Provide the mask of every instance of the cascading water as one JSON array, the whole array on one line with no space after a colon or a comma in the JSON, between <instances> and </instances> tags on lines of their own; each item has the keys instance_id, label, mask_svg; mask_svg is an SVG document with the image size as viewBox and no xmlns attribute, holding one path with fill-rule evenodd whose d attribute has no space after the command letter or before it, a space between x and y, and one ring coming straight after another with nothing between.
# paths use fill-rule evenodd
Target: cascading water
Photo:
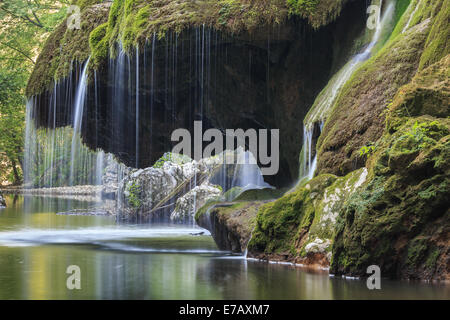
<instances>
[{"instance_id":1,"label":"cascading water","mask_svg":"<svg viewBox=\"0 0 450 320\"><path fill-rule=\"evenodd\" d=\"M78 134L80 134L82 122L85 100L87 93L87 72L90 58L85 62L85 63L80 79L76 95L74 109L75 113L74 114L73 133L71 153L70 181L70 185L73 185L74 181L74 163L75 157L80 150L79 143L80 145L80 141L78 138Z\"/></svg>"},{"instance_id":2,"label":"cascading water","mask_svg":"<svg viewBox=\"0 0 450 320\"><path fill-rule=\"evenodd\" d=\"M321 92L304 121L303 145L301 153L301 157L300 180L307 179L311 179L314 175L317 163L317 153L314 144L314 133L315 127L319 129L318 137L322 131L326 119L329 111L330 111L343 87L348 81L354 73L373 53L375 46L379 43L381 35L390 26L395 8L395 2L392 1L388 2L385 12L381 14L383 4L383 0L380 0L380 7L377 26L370 42L363 50L363 51L352 57L350 61L334 76L327 87ZM317 126L314 124L320 124Z\"/></svg>"},{"instance_id":3,"label":"cascading water","mask_svg":"<svg viewBox=\"0 0 450 320\"><path fill-rule=\"evenodd\" d=\"M416 0L415 7L414 9L410 15L406 24L402 30L402 33L405 33L408 29L410 26L411 22L420 6L421 2L420 0ZM412 2L410 5L411 6Z\"/></svg>"},{"instance_id":4,"label":"cascading water","mask_svg":"<svg viewBox=\"0 0 450 320\"><path fill-rule=\"evenodd\" d=\"M265 182L262 174L261 170L257 164L256 159L250 151L245 151L241 148L236 149L237 156L236 163L234 171L232 183L231 188L235 187L239 187L245 190L254 189L273 188Z\"/></svg>"},{"instance_id":5,"label":"cascading water","mask_svg":"<svg viewBox=\"0 0 450 320\"><path fill-rule=\"evenodd\" d=\"M74 100L71 100L70 89L72 85L71 77L60 83L55 83L50 93L48 111L49 119L47 128L38 128L36 124L37 104L36 97L31 97L27 103L25 140L24 161L24 180L26 186L32 188L72 186L81 185L101 185L103 172L105 164L105 155L102 150L94 151L85 146L81 138L81 130L84 106L87 93L87 72L88 60L83 67L75 68L74 73L80 74ZM72 106L73 113L70 122L73 126L58 126L56 119L56 103Z\"/></svg>"}]
</instances>

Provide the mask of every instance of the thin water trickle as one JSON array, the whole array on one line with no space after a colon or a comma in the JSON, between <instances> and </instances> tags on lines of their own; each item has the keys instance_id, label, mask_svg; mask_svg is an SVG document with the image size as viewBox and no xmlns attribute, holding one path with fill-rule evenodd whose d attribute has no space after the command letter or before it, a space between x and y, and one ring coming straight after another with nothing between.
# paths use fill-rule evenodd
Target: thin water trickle
<instances>
[{"instance_id":1,"label":"thin water trickle","mask_svg":"<svg viewBox=\"0 0 450 320\"><path fill-rule=\"evenodd\" d=\"M315 124L319 123L320 135L329 111L330 111L342 89L357 69L361 66L363 62L370 58L375 47L379 42L382 34L390 26L395 8L395 2L390 1L383 15L380 8L377 27L370 42L361 52L354 56L350 60L332 79L329 84L319 96L304 121L303 148L302 146L301 157L300 180L307 178L308 180L313 179L317 164L317 153L314 145L316 142L313 137ZM384 6L382 0L380 0L380 7Z\"/></svg>"},{"instance_id":2,"label":"thin water trickle","mask_svg":"<svg viewBox=\"0 0 450 320\"><path fill-rule=\"evenodd\" d=\"M419 0L417 0L416 3L415 7L413 11L410 15L407 23L404 28L403 27L402 33L405 33L408 29L421 3L421 1ZM412 4L411 2L410 6Z\"/></svg>"},{"instance_id":3,"label":"thin water trickle","mask_svg":"<svg viewBox=\"0 0 450 320\"><path fill-rule=\"evenodd\" d=\"M75 157L80 151L80 142L77 138L81 131L81 128L83 115L85 100L87 92L87 72L90 58L88 58L84 66L79 82L76 95L74 107L75 112L74 114L73 133L71 153L70 181L70 185L74 185L74 169Z\"/></svg>"}]
</instances>

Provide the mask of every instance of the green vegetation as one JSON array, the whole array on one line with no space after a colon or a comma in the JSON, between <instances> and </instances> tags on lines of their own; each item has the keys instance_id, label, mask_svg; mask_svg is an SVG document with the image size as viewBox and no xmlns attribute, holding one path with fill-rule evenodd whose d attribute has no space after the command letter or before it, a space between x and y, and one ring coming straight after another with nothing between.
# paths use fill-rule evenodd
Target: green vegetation
<instances>
[{"instance_id":1,"label":"green vegetation","mask_svg":"<svg viewBox=\"0 0 450 320\"><path fill-rule=\"evenodd\" d=\"M161 158L157 160L153 166L155 168L162 168L165 162L172 162L179 165L183 165L184 164L192 161L192 159L187 156L179 154L169 152L164 154Z\"/></svg>"},{"instance_id":2,"label":"green vegetation","mask_svg":"<svg viewBox=\"0 0 450 320\"><path fill-rule=\"evenodd\" d=\"M386 110L385 106L392 100L400 88L411 81L417 71L423 50L431 25L425 21L420 28L415 28L413 32L403 33L388 41L382 49L361 66L344 86L330 111L317 145L318 149L318 171L322 173L329 173L344 175L354 169L354 162L364 166L364 161L360 155L360 149L372 142L376 142L382 135L385 123L384 119ZM341 161L334 161L337 156Z\"/></svg>"},{"instance_id":3,"label":"green vegetation","mask_svg":"<svg viewBox=\"0 0 450 320\"><path fill-rule=\"evenodd\" d=\"M127 185L126 192L126 198L128 202L132 208L136 209L140 208L141 204L140 197L141 189L140 185L134 182L132 182Z\"/></svg>"},{"instance_id":4,"label":"green vegetation","mask_svg":"<svg viewBox=\"0 0 450 320\"><path fill-rule=\"evenodd\" d=\"M25 114L25 101L24 96L26 84L29 76L36 63L36 54L40 49L42 45L41 39L46 37L65 16L65 1L52 1L48 0L34 1L22 1L5 0L0 3L0 19L2 27L0 33L0 184L21 183L22 179L23 147L24 143L23 137Z\"/></svg>"},{"instance_id":5,"label":"green vegetation","mask_svg":"<svg viewBox=\"0 0 450 320\"><path fill-rule=\"evenodd\" d=\"M338 221L333 250L332 272L362 275L369 264L379 264L383 269L386 276L414 278L433 277L435 265L445 249L431 238L432 233L436 238L445 231L446 219L446 201L450 186L448 159L444 160L450 152L450 123L448 119L440 119L427 116L421 116L417 118L405 118L402 125L392 120L394 127L389 127L379 142L377 152L368 160L370 181L363 190L352 195L342 210ZM434 248L429 258L425 259L430 246Z\"/></svg>"}]
</instances>

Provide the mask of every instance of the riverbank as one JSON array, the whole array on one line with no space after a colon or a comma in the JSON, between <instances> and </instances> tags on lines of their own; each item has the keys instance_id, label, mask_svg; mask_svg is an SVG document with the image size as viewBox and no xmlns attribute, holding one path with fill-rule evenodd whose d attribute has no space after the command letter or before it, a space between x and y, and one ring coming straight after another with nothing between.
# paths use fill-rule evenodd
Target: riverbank
<instances>
[{"instance_id":1,"label":"riverbank","mask_svg":"<svg viewBox=\"0 0 450 320\"><path fill-rule=\"evenodd\" d=\"M50 195L55 196L55 195L78 196L95 196L101 193L103 186L86 185L84 186L56 187L52 188L27 188L24 186L20 186L8 187L0 188L0 193L7 194L34 195Z\"/></svg>"}]
</instances>

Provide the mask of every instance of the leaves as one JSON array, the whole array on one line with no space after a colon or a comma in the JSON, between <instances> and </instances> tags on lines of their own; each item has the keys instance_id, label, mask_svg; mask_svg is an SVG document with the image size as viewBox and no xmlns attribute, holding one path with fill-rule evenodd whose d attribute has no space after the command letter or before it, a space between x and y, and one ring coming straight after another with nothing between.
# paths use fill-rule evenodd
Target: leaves
<instances>
[{"instance_id":1,"label":"leaves","mask_svg":"<svg viewBox=\"0 0 450 320\"><path fill-rule=\"evenodd\" d=\"M22 160L24 127L25 129L25 105L26 101L24 93L27 82L33 68L37 55L47 36L64 17L66 13L66 6L70 4L65 0L56 1L44 0L1 0L0 5L0 21L2 25L0 32L0 184L5 178L11 182L19 183L21 178L20 167ZM13 181L8 177L12 175Z\"/></svg>"}]
</instances>

